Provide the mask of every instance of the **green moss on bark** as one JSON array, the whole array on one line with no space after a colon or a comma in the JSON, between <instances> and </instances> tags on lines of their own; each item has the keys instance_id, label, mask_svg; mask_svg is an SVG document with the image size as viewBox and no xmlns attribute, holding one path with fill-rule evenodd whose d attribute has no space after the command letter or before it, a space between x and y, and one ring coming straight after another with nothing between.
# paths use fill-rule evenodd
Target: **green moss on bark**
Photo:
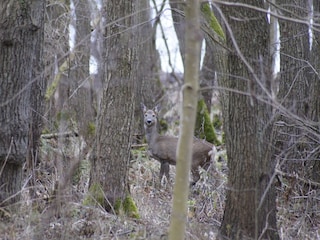
<instances>
[{"instance_id":1,"label":"green moss on bark","mask_svg":"<svg viewBox=\"0 0 320 240\"><path fill-rule=\"evenodd\" d=\"M124 214L129 217L139 219L140 217L139 212L138 214L138 209L134 201L131 196L127 196L122 202L119 198L115 203L114 208L116 214L121 215L119 214Z\"/></svg>"},{"instance_id":2,"label":"green moss on bark","mask_svg":"<svg viewBox=\"0 0 320 240\"><path fill-rule=\"evenodd\" d=\"M121 199L119 199L115 200L113 207L114 211L117 215L119 215L123 214L129 217L139 219L140 217L137 206L136 205L132 197L128 195L129 196L126 196L122 202ZM105 196L103 192L100 184L95 183L90 187L89 192L89 193L82 203L85 205L97 206L99 205L103 206L106 202L105 200Z\"/></svg>"},{"instance_id":3,"label":"green moss on bark","mask_svg":"<svg viewBox=\"0 0 320 240\"><path fill-rule=\"evenodd\" d=\"M216 129L221 129L222 127L222 122L218 114L215 114L213 117L213 127Z\"/></svg>"},{"instance_id":4,"label":"green moss on bark","mask_svg":"<svg viewBox=\"0 0 320 240\"><path fill-rule=\"evenodd\" d=\"M204 17L214 32L220 37L224 40L226 40L225 34L219 22L216 18L209 4L210 3L203 3L201 6L201 12L203 13Z\"/></svg>"},{"instance_id":5,"label":"green moss on bark","mask_svg":"<svg viewBox=\"0 0 320 240\"><path fill-rule=\"evenodd\" d=\"M94 136L95 135L96 127L94 122L89 122L87 128L87 134L90 136Z\"/></svg>"},{"instance_id":6,"label":"green moss on bark","mask_svg":"<svg viewBox=\"0 0 320 240\"><path fill-rule=\"evenodd\" d=\"M99 205L104 206L104 200L105 202L104 193L101 185L97 183L95 183L91 185L89 189L89 192L85 198L83 202L84 205L89 206L95 206Z\"/></svg>"},{"instance_id":7,"label":"green moss on bark","mask_svg":"<svg viewBox=\"0 0 320 240\"><path fill-rule=\"evenodd\" d=\"M139 219L140 217L139 212L138 214L138 209L132 197L130 196L128 196L124 199L123 204L123 208L126 215L133 218Z\"/></svg>"},{"instance_id":8,"label":"green moss on bark","mask_svg":"<svg viewBox=\"0 0 320 240\"><path fill-rule=\"evenodd\" d=\"M118 199L115 201L114 208L115 212L118 216L119 215L123 212L122 209L122 203L120 199Z\"/></svg>"},{"instance_id":9,"label":"green moss on bark","mask_svg":"<svg viewBox=\"0 0 320 240\"><path fill-rule=\"evenodd\" d=\"M198 101L197 110L196 120L195 131L195 136L199 138L204 139L209 142L212 143L217 146L221 145L221 144L217 137L213 126L211 122L208 110L205 103L203 99L202 99Z\"/></svg>"}]
</instances>

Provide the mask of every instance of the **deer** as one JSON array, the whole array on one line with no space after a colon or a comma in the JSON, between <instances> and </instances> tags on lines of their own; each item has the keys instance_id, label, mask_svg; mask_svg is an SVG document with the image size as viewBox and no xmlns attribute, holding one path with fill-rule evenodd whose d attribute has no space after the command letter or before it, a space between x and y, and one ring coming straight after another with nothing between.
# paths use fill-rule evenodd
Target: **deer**
<instances>
[{"instance_id":1,"label":"deer","mask_svg":"<svg viewBox=\"0 0 320 240\"><path fill-rule=\"evenodd\" d=\"M158 105L152 109L148 109L143 103L141 105L144 116L144 126L146 139L148 146L148 155L152 158L160 162L160 171L159 175L161 184L164 174L168 181L170 178L169 173L170 169L170 165L176 165L176 151L178 143L178 137L170 136L165 136L160 135L157 128L158 122L158 115L160 110L160 106ZM208 171L212 158L213 160L216 152L216 149L214 145L204 140L200 139L194 137L192 149L193 150L191 167L191 171L193 179L192 186L200 179L199 166Z\"/></svg>"}]
</instances>

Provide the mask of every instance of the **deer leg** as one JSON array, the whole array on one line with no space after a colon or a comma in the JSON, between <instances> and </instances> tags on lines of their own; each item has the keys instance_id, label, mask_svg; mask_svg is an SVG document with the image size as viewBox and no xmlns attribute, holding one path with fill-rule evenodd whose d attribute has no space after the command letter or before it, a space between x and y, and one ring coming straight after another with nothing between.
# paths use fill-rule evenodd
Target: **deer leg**
<instances>
[{"instance_id":1,"label":"deer leg","mask_svg":"<svg viewBox=\"0 0 320 240\"><path fill-rule=\"evenodd\" d=\"M170 177L169 173L170 171L170 167L169 163L166 162L165 165L165 170L164 168L165 174L165 175L167 179L168 183L170 181Z\"/></svg>"},{"instance_id":2,"label":"deer leg","mask_svg":"<svg viewBox=\"0 0 320 240\"><path fill-rule=\"evenodd\" d=\"M160 176L160 184L161 182L164 174L166 176L168 183L170 178L169 173L170 167L168 162L161 162L160 171L159 178Z\"/></svg>"},{"instance_id":3,"label":"deer leg","mask_svg":"<svg viewBox=\"0 0 320 240\"><path fill-rule=\"evenodd\" d=\"M193 185L200 179L200 175L198 167L194 168L193 167L191 171L193 178L193 180L192 185Z\"/></svg>"}]
</instances>

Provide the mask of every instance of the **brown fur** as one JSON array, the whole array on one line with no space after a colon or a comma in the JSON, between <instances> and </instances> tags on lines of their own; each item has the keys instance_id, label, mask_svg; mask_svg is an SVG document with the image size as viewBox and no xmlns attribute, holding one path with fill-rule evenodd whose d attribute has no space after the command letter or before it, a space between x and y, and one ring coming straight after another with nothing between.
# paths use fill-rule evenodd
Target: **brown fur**
<instances>
[{"instance_id":1,"label":"brown fur","mask_svg":"<svg viewBox=\"0 0 320 240\"><path fill-rule=\"evenodd\" d=\"M158 106L151 110L142 105L144 116L144 125L146 137L148 144L148 152L151 157L159 161L161 165L160 170L160 182L165 174L169 181L169 165L176 165L176 152L178 141L178 137L166 136L160 136L157 130L158 114L159 108ZM213 158L215 153L215 147L210 143L204 140L194 138L193 145L193 151L191 168L194 184L200 179L199 166L207 170L210 164L211 158Z\"/></svg>"}]
</instances>

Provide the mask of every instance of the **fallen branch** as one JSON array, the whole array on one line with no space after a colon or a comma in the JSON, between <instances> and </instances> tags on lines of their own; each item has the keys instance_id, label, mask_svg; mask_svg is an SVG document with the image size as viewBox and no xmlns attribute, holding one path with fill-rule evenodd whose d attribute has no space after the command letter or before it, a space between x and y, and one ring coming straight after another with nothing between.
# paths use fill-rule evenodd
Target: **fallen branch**
<instances>
[{"instance_id":1,"label":"fallen branch","mask_svg":"<svg viewBox=\"0 0 320 240\"><path fill-rule=\"evenodd\" d=\"M42 133L41 138L45 139L60 138L74 137L78 137L79 136L77 132L70 131L70 132L57 133L47 134L43 134Z\"/></svg>"},{"instance_id":2,"label":"fallen branch","mask_svg":"<svg viewBox=\"0 0 320 240\"><path fill-rule=\"evenodd\" d=\"M146 147L149 145L145 144L133 144L132 143L131 148L137 148Z\"/></svg>"}]
</instances>

